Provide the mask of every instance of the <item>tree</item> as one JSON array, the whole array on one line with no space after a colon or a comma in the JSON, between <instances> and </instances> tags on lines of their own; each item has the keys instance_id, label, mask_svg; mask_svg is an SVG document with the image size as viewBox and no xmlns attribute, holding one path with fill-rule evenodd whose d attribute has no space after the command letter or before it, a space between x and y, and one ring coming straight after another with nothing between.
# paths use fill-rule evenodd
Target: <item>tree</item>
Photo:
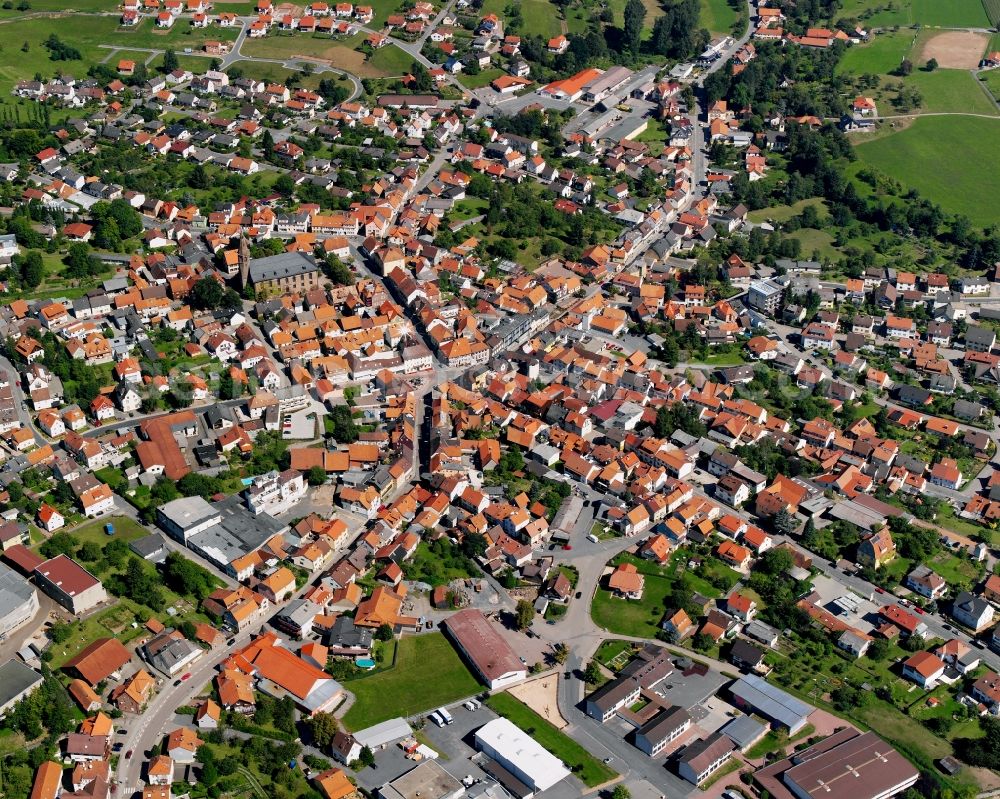
<instances>
[{"instance_id":1,"label":"tree","mask_svg":"<svg viewBox=\"0 0 1000 799\"><path fill-rule=\"evenodd\" d=\"M81 547L77 554L80 559L89 562L97 561L102 556L102 550L99 544L93 541L86 541Z\"/></svg>"},{"instance_id":2,"label":"tree","mask_svg":"<svg viewBox=\"0 0 1000 799\"><path fill-rule=\"evenodd\" d=\"M624 10L624 32L623 41L626 48L633 52L638 52L643 24L646 13L645 7L641 0L628 0Z\"/></svg>"},{"instance_id":3,"label":"tree","mask_svg":"<svg viewBox=\"0 0 1000 799\"><path fill-rule=\"evenodd\" d=\"M350 408L346 406L335 406L330 413L332 432L332 436L337 443L345 444L349 444L357 441L359 432L354 422L352 412Z\"/></svg>"},{"instance_id":4,"label":"tree","mask_svg":"<svg viewBox=\"0 0 1000 799\"><path fill-rule=\"evenodd\" d=\"M515 623L518 630L523 630L529 627L534 619L535 611L532 603L526 600L518 600L515 611Z\"/></svg>"},{"instance_id":5,"label":"tree","mask_svg":"<svg viewBox=\"0 0 1000 799\"><path fill-rule=\"evenodd\" d=\"M170 552L164 563L164 575L166 584L174 590L183 595L196 597L200 600L208 596L216 587L217 583L213 575L204 568L176 552Z\"/></svg>"},{"instance_id":6,"label":"tree","mask_svg":"<svg viewBox=\"0 0 1000 799\"><path fill-rule=\"evenodd\" d=\"M904 58L897 69L897 74L904 77L910 75L913 70L913 63L908 59Z\"/></svg>"},{"instance_id":7,"label":"tree","mask_svg":"<svg viewBox=\"0 0 1000 799\"><path fill-rule=\"evenodd\" d=\"M776 532L782 535L791 535L795 530L797 526L793 515L783 508L774 515L773 521L773 525Z\"/></svg>"},{"instance_id":8,"label":"tree","mask_svg":"<svg viewBox=\"0 0 1000 799\"><path fill-rule=\"evenodd\" d=\"M785 574L794 566L794 560L792 554L786 549L771 548L764 553L757 566L757 570L772 576L777 576Z\"/></svg>"},{"instance_id":9,"label":"tree","mask_svg":"<svg viewBox=\"0 0 1000 799\"><path fill-rule=\"evenodd\" d=\"M939 64L935 58L930 58L926 63L925 68L927 72L933 72L938 68Z\"/></svg>"},{"instance_id":10,"label":"tree","mask_svg":"<svg viewBox=\"0 0 1000 799\"><path fill-rule=\"evenodd\" d=\"M377 629L374 637L380 641L388 641L392 639L394 635L394 632L392 626L386 623L382 623Z\"/></svg>"},{"instance_id":11,"label":"tree","mask_svg":"<svg viewBox=\"0 0 1000 799\"><path fill-rule=\"evenodd\" d=\"M586 667L584 673L584 679L587 684L596 685L604 678L599 663L595 660L591 660Z\"/></svg>"},{"instance_id":12,"label":"tree","mask_svg":"<svg viewBox=\"0 0 1000 799\"><path fill-rule=\"evenodd\" d=\"M327 478L326 471L319 465L310 467L306 475L309 485L314 486L319 486L324 484Z\"/></svg>"},{"instance_id":13,"label":"tree","mask_svg":"<svg viewBox=\"0 0 1000 799\"><path fill-rule=\"evenodd\" d=\"M306 722L312 735L315 746L320 749L325 750L330 746L336 733L339 729L339 725L335 716L331 713L322 712L314 715Z\"/></svg>"},{"instance_id":14,"label":"tree","mask_svg":"<svg viewBox=\"0 0 1000 799\"><path fill-rule=\"evenodd\" d=\"M569 652L569 647L564 643L560 642L554 645L554 649L553 656L555 661L560 664L565 663L568 658Z\"/></svg>"},{"instance_id":15,"label":"tree","mask_svg":"<svg viewBox=\"0 0 1000 799\"><path fill-rule=\"evenodd\" d=\"M164 54L163 58L162 69L164 73L171 73L179 68L179 61L173 49L167 49Z\"/></svg>"},{"instance_id":16,"label":"tree","mask_svg":"<svg viewBox=\"0 0 1000 799\"><path fill-rule=\"evenodd\" d=\"M631 794L628 788L622 784L618 784L611 793L611 799L631 799Z\"/></svg>"},{"instance_id":17,"label":"tree","mask_svg":"<svg viewBox=\"0 0 1000 799\"><path fill-rule=\"evenodd\" d=\"M223 298L224 290L221 284L213 278L209 277L203 277L196 282L192 289L190 297L190 302L194 307L203 310L218 308Z\"/></svg>"},{"instance_id":18,"label":"tree","mask_svg":"<svg viewBox=\"0 0 1000 799\"><path fill-rule=\"evenodd\" d=\"M366 745L362 748L358 758L363 767L371 768L375 766L375 757L371 748Z\"/></svg>"},{"instance_id":19,"label":"tree","mask_svg":"<svg viewBox=\"0 0 1000 799\"><path fill-rule=\"evenodd\" d=\"M37 288L41 283L44 277L44 267L41 256L41 253L36 250L32 250L27 252L20 262L19 266L22 280L27 287L32 288Z\"/></svg>"}]
</instances>

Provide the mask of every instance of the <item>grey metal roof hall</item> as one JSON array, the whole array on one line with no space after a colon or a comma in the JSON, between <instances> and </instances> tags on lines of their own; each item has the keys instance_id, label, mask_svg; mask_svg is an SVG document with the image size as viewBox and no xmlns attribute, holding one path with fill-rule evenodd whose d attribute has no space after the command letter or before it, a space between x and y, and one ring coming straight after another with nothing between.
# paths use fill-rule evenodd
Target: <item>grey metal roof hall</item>
<instances>
[{"instance_id":1,"label":"grey metal roof hall","mask_svg":"<svg viewBox=\"0 0 1000 799\"><path fill-rule=\"evenodd\" d=\"M807 718L814 708L761 678L755 675L747 675L734 683L730 690L732 694L740 703L753 709L773 721L783 725L793 734L805 725Z\"/></svg>"}]
</instances>

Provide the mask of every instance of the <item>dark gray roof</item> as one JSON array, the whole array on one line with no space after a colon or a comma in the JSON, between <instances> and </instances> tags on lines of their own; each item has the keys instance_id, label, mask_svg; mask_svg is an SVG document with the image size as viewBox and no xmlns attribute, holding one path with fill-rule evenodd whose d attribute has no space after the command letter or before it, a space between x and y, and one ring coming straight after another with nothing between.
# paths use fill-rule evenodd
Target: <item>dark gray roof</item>
<instances>
[{"instance_id":1,"label":"dark gray roof","mask_svg":"<svg viewBox=\"0 0 1000 799\"><path fill-rule=\"evenodd\" d=\"M289 252L263 258L251 260L249 269L250 281L254 283L305 274L316 271L318 267L312 258L300 252Z\"/></svg>"}]
</instances>

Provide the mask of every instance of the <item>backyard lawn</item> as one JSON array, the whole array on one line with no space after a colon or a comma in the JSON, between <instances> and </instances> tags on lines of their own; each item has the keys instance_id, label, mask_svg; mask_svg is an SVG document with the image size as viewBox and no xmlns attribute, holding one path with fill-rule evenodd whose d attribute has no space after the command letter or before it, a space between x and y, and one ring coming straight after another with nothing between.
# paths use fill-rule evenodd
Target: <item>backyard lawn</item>
<instances>
[{"instance_id":1,"label":"backyard lawn","mask_svg":"<svg viewBox=\"0 0 1000 799\"><path fill-rule=\"evenodd\" d=\"M490 697L486 704L493 710L509 720L529 735L548 751L560 759L586 785L591 788L604 784L618 776L618 774L591 754L581 745L563 733L550 723L518 700L506 693L501 693Z\"/></svg>"},{"instance_id":2,"label":"backyard lawn","mask_svg":"<svg viewBox=\"0 0 1000 799\"><path fill-rule=\"evenodd\" d=\"M106 637L115 637L125 645L145 632L145 628L141 626L134 628L130 625L134 622L143 622L150 614L142 607L128 600L119 599L115 605L86 619L72 622L70 626L71 637L62 643L52 643L50 647L53 657L49 664L50 668L55 671L93 641Z\"/></svg>"},{"instance_id":3,"label":"backyard lawn","mask_svg":"<svg viewBox=\"0 0 1000 799\"><path fill-rule=\"evenodd\" d=\"M673 588L672 580L646 574L642 598L638 600L625 599L616 597L607 589L600 587L596 590L591 607L592 616L595 623L612 633L632 636L653 638L660 630L660 623L665 611L664 600Z\"/></svg>"},{"instance_id":4,"label":"backyard lawn","mask_svg":"<svg viewBox=\"0 0 1000 799\"><path fill-rule=\"evenodd\" d=\"M434 632L399 639L394 666L379 673L349 681L344 686L355 695L356 701L343 718L345 725L352 730L359 730L397 716L410 716L478 693L482 688L443 634Z\"/></svg>"},{"instance_id":5,"label":"backyard lawn","mask_svg":"<svg viewBox=\"0 0 1000 799\"><path fill-rule=\"evenodd\" d=\"M117 538L125 541L130 542L148 535L149 531L139 523L127 517L118 516L87 523L69 532L82 543L90 541L103 545L113 538ZM105 530L105 525L111 523L114 527L114 536L109 536Z\"/></svg>"}]
</instances>

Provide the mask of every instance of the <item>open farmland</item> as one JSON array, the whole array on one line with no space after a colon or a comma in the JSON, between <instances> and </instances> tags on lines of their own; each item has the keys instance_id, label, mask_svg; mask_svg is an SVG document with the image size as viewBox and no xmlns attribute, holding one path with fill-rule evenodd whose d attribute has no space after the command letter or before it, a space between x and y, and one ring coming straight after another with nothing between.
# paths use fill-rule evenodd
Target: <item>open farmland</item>
<instances>
[{"instance_id":1,"label":"open farmland","mask_svg":"<svg viewBox=\"0 0 1000 799\"><path fill-rule=\"evenodd\" d=\"M859 159L917 189L925 197L940 204L946 211L966 214L975 224L986 225L995 220L994 211L981 200L985 186L1000 185L1000 165L994 157L994 143L1000 132L1000 119L957 116L920 117L903 131L868 142L862 142L855 146ZM963 158L943 159L944 152L963 152Z\"/></svg>"}]
</instances>

